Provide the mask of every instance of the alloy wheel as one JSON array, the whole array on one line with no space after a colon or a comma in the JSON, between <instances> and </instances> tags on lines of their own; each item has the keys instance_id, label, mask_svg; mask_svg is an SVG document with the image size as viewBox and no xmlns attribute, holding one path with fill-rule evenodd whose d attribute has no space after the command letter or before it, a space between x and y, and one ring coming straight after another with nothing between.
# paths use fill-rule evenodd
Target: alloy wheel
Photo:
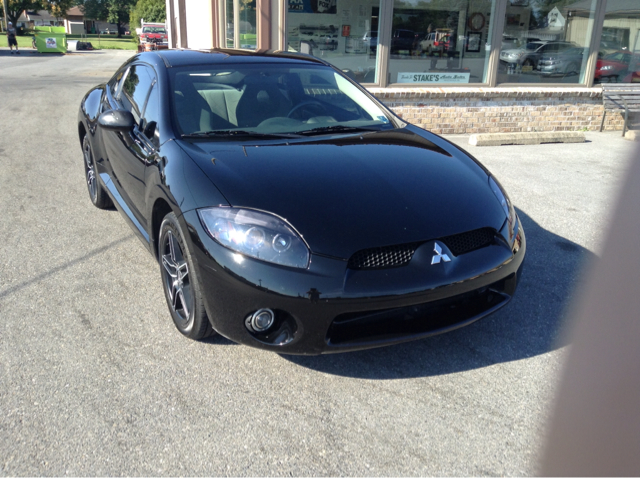
<instances>
[{"instance_id":1,"label":"alloy wheel","mask_svg":"<svg viewBox=\"0 0 640 478\"><path fill-rule=\"evenodd\" d=\"M177 316L186 324L189 320L193 304L193 300L189 275L189 268L180 245L172 231L167 231L164 239L162 260L164 285L169 298L170 305Z\"/></svg>"},{"instance_id":2,"label":"alloy wheel","mask_svg":"<svg viewBox=\"0 0 640 478\"><path fill-rule=\"evenodd\" d=\"M83 142L83 152L85 163L86 178L88 189L90 196L91 200L95 203L97 198L97 182L94 163L93 161L90 144L88 139L85 135Z\"/></svg>"}]
</instances>

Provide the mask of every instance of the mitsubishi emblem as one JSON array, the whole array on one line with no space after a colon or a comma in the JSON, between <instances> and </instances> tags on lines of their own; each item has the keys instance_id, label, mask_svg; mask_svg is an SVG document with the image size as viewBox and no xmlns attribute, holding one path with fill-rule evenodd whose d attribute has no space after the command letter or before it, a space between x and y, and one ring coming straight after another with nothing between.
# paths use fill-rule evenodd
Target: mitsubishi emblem
<instances>
[{"instance_id":1,"label":"mitsubishi emblem","mask_svg":"<svg viewBox=\"0 0 640 478\"><path fill-rule=\"evenodd\" d=\"M449 256L445 253L445 254L442 253L442 249L439 244L435 241L434 250L435 254L432 258L431 265L437 264L441 262L441 260L444 262L450 262L451 260Z\"/></svg>"}]
</instances>

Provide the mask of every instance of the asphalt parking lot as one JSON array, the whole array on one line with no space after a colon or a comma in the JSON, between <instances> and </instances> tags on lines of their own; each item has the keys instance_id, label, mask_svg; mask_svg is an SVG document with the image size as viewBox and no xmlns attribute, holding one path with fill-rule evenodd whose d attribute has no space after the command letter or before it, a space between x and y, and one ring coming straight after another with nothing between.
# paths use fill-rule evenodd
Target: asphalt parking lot
<instances>
[{"instance_id":1,"label":"asphalt parking lot","mask_svg":"<svg viewBox=\"0 0 640 478\"><path fill-rule=\"evenodd\" d=\"M162 292L158 266L116 211L101 211L91 206L86 189L76 120L80 99L91 86L106 80L131 53L110 51L44 57L27 51L17 57L0 48L0 279L0 475L397 475L535 475L547 419L567 344L558 338L584 263L598 256L609 215L634 146L615 133L587 133L588 143L478 148L466 145L468 137L449 137L481 160L503 183L520 214L529 244L523 280L513 301L496 314L458 331L413 343L364 352L318 357L284 357L215 338L199 343L183 338L174 328Z\"/></svg>"}]
</instances>

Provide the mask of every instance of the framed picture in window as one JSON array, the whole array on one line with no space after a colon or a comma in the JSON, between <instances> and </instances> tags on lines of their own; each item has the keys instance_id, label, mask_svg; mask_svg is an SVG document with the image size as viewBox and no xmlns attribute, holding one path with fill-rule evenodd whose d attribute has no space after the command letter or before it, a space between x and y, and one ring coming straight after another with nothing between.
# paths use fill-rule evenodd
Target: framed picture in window
<instances>
[{"instance_id":1,"label":"framed picture in window","mask_svg":"<svg viewBox=\"0 0 640 478\"><path fill-rule=\"evenodd\" d=\"M482 36L481 32L468 32L468 40L466 48L466 52L480 52L481 36Z\"/></svg>"}]
</instances>

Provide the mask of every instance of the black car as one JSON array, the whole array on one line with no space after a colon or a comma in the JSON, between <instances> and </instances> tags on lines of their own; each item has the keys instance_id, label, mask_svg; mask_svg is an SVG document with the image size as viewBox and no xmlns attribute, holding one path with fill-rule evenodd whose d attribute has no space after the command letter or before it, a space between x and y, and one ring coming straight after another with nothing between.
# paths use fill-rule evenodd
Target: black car
<instances>
[{"instance_id":1,"label":"black car","mask_svg":"<svg viewBox=\"0 0 640 478\"><path fill-rule=\"evenodd\" d=\"M525 237L514 208L496 179L474 158L442 138L402 121L360 86L323 60L299 54L224 50L205 51L164 51L140 53L125 63L108 82L91 89L81 102L77 125L90 199L100 209L115 205L158 262L169 311L180 333L197 340L216 332L236 342L288 354L316 354L362 349L421 338L464 326L504 306L515 292L525 252Z\"/></svg>"},{"instance_id":2,"label":"black car","mask_svg":"<svg viewBox=\"0 0 640 478\"><path fill-rule=\"evenodd\" d=\"M415 32L410 30L399 29L393 31L392 35L391 44L391 53L400 53L404 52L407 54L411 54L416 36Z\"/></svg>"}]
</instances>

